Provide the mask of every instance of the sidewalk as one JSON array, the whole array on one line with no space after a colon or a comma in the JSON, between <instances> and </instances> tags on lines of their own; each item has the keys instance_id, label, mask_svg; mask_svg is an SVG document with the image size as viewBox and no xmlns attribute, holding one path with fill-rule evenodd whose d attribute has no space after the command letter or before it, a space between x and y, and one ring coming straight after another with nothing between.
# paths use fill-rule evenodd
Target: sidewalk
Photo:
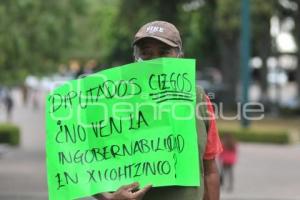
<instances>
[{"instance_id":1,"label":"sidewalk","mask_svg":"<svg viewBox=\"0 0 300 200\"><path fill-rule=\"evenodd\" d=\"M46 179L45 178L44 152L38 151L31 151L19 148L21 149L9 149L8 148L9 152L4 154L0 159L0 200L14 200L18 199L23 200L28 199L35 200L40 200L47 199Z\"/></svg>"},{"instance_id":2,"label":"sidewalk","mask_svg":"<svg viewBox=\"0 0 300 200\"><path fill-rule=\"evenodd\" d=\"M222 199L227 200L300 200L300 175L299 171L300 167L300 145L287 146L271 145L247 144L241 144L239 148L239 159L235 171L235 186L233 194L222 191Z\"/></svg>"},{"instance_id":3,"label":"sidewalk","mask_svg":"<svg viewBox=\"0 0 300 200\"><path fill-rule=\"evenodd\" d=\"M5 151L0 157L0 199L3 200L39 200L48 199L47 194L46 174L45 163L45 146L44 117L43 108L34 111L30 105L27 107L24 106L17 100L21 98L16 98L16 106L13 112L13 122L19 126L21 130L21 143L20 147L14 148L1 148Z\"/></svg>"}]
</instances>

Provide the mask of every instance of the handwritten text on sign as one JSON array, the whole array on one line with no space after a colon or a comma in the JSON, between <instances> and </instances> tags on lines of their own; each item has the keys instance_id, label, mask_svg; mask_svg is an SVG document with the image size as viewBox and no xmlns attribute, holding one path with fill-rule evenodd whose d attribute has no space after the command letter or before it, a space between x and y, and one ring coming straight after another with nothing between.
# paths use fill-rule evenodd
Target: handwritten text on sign
<instances>
[{"instance_id":1,"label":"handwritten text on sign","mask_svg":"<svg viewBox=\"0 0 300 200\"><path fill-rule=\"evenodd\" d=\"M155 186L177 185L184 186L199 186L199 178L198 153L194 114L195 100L195 60L186 59L162 58L154 60L130 64L96 73L87 77L69 82L53 91L47 98L47 108L46 112L47 126L47 163L49 194L49 199L69 199L82 197L105 191L114 191L122 185L137 181L144 185L151 183Z\"/></svg>"}]
</instances>

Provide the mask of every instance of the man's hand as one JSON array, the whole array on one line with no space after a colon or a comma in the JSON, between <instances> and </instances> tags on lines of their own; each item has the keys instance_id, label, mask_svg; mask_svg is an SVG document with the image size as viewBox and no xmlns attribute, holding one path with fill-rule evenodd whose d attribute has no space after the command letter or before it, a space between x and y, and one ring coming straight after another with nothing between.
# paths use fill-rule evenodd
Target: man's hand
<instances>
[{"instance_id":1,"label":"man's hand","mask_svg":"<svg viewBox=\"0 0 300 200\"><path fill-rule=\"evenodd\" d=\"M135 191L139 186L139 183L136 182L128 185L125 185L121 187L116 191L112 193L102 193L99 195L94 196L96 199L101 200L142 200L142 199L145 194L152 186L153 185L148 185L146 186L142 189Z\"/></svg>"}]
</instances>

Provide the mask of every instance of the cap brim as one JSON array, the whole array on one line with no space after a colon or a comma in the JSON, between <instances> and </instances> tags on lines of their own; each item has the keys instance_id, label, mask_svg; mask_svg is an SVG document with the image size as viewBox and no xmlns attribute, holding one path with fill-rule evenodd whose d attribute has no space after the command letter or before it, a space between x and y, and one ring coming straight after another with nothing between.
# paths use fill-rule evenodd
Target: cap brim
<instances>
[{"instance_id":1,"label":"cap brim","mask_svg":"<svg viewBox=\"0 0 300 200\"><path fill-rule=\"evenodd\" d=\"M132 45L134 45L138 42L146 38L152 38L160 41L172 47L178 47L180 46L175 43L171 41L164 38L159 37L155 36L145 36L147 37L142 37L138 38L133 41Z\"/></svg>"}]
</instances>

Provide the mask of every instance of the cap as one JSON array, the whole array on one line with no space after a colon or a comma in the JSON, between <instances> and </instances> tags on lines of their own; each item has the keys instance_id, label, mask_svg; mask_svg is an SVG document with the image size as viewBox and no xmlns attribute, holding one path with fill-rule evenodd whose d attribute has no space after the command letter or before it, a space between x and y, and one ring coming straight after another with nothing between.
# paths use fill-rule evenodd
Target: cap
<instances>
[{"instance_id":1,"label":"cap","mask_svg":"<svg viewBox=\"0 0 300 200\"><path fill-rule=\"evenodd\" d=\"M173 24L163 21L153 21L142 26L136 34L134 38L133 45L134 45L139 41L145 38L153 38L158 40L170 46L182 48L182 43L180 35L178 30Z\"/></svg>"}]
</instances>

